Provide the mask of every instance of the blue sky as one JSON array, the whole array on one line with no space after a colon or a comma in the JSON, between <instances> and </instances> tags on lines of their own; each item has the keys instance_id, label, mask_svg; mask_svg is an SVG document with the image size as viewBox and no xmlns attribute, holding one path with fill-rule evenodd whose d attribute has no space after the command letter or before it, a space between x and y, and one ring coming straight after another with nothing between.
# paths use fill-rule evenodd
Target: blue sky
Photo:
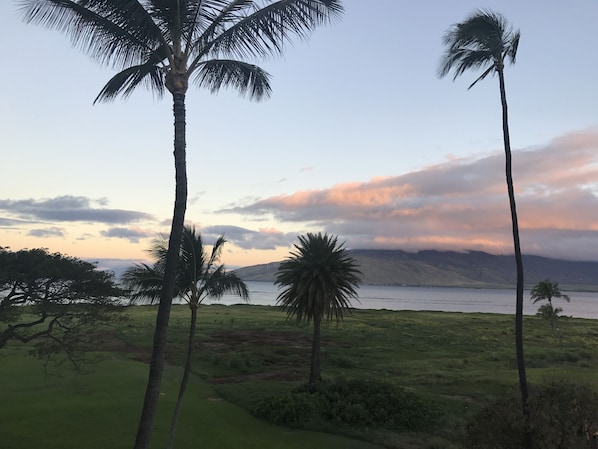
<instances>
[{"instance_id":1,"label":"blue sky","mask_svg":"<svg viewBox=\"0 0 598 449\"><path fill-rule=\"evenodd\" d=\"M440 1L346 0L343 20L315 31L307 42L294 41L280 58L259 62L273 77L273 98L256 104L229 91L214 96L192 87L187 96L189 199L187 221L198 226L208 241L224 231L229 241L223 262L235 267L284 259L298 235L310 231L334 232L351 248L448 249L478 249L496 253L512 253L504 171L498 79L488 78L468 92L467 87L478 75L467 72L460 80L438 79L437 70L443 50L442 37L448 26L464 19L478 7L500 11L522 35L516 65L507 68L506 77L523 250L528 253L573 259L598 260L596 185L598 166L598 60L596 56L598 3L587 1ZM143 259L152 237L168 231L174 193L171 98L157 99L142 89L125 101L92 105L94 98L114 71L99 66L72 45L64 34L21 23L14 0L0 2L3 42L10 42L10 54L0 75L2 164L4 168L0 183L0 244L14 249L40 247L88 259Z\"/></svg>"}]
</instances>

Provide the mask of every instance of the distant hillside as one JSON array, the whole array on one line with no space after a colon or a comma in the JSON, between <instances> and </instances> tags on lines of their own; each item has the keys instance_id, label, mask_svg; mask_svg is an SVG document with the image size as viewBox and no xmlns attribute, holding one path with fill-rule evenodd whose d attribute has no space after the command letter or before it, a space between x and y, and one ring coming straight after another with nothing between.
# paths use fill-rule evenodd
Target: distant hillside
<instances>
[{"instance_id":1,"label":"distant hillside","mask_svg":"<svg viewBox=\"0 0 598 449\"><path fill-rule=\"evenodd\" d=\"M448 251L444 252L429 250L412 253L399 250L351 250L350 252L360 266L364 284L375 285L442 286L483 287L513 287L516 280L514 256L498 256L478 251L456 252ZM564 288L577 289L598 290L598 262L568 261L535 256L524 256L525 282L529 286L547 278L557 282ZM242 279L254 281L274 281L279 262L268 263L234 270Z\"/></svg>"}]
</instances>

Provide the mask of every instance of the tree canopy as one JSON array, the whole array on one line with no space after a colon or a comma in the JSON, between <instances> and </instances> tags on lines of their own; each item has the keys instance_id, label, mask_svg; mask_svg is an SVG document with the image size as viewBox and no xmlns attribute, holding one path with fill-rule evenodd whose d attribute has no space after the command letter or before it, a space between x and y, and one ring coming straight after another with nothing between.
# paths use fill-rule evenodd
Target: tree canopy
<instances>
[{"instance_id":1,"label":"tree canopy","mask_svg":"<svg viewBox=\"0 0 598 449\"><path fill-rule=\"evenodd\" d=\"M235 294L248 301L248 291L242 280L233 272L227 271L225 266L219 262L226 239L223 236L219 237L208 252L201 236L193 226L185 225L180 249L175 286L173 296L183 299L192 308L196 309L206 298L219 299L226 294ZM168 248L168 241L164 236L155 240L148 252L155 261L152 265L141 263L128 268L123 274L122 279L124 285L130 289L129 294L131 302L135 303L148 301L153 304L159 300L163 282Z\"/></svg>"},{"instance_id":2,"label":"tree canopy","mask_svg":"<svg viewBox=\"0 0 598 449\"><path fill-rule=\"evenodd\" d=\"M295 249L288 258L280 264L275 283L284 289L278 296L277 302L289 317L294 317L299 321L313 321L314 328L310 374L310 384L320 381L320 329L322 320L342 320L344 311L351 310L351 298L357 298L357 288L361 281L361 274L355 261L348 253L344 245L338 242L336 237L321 233L315 234L309 233L305 236L299 236L300 245L294 244Z\"/></svg>"},{"instance_id":3,"label":"tree canopy","mask_svg":"<svg viewBox=\"0 0 598 449\"><path fill-rule=\"evenodd\" d=\"M483 69L482 74L468 87L470 88L490 74L503 72L505 60L515 63L521 33L512 29L505 17L498 13L488 10L479 10L464 21L454 25L444 34L444 41L446 48L439 71L439 76L444 77L453 70L453 80L469 70Z\"/></svg>"},{"instance_id":4,"label":"tree canopy","mask_svg":"<svg viewBox=\"0 0 598 449\"><path fill-rule=\"evenodd\" d=\"M0 248L0 348L4 347L10 340L33 344L35 355L46 358L47 362L60 360L63 355L79 370L84 360L83 356L93 341L94 330L114 319L114 314L120 310L118 299L122 292L115 283L113 273L98 270L94 264L58 253L51 253L44 249L27 249L14 252L6 248Z\"/></svg>"}]
</instances>

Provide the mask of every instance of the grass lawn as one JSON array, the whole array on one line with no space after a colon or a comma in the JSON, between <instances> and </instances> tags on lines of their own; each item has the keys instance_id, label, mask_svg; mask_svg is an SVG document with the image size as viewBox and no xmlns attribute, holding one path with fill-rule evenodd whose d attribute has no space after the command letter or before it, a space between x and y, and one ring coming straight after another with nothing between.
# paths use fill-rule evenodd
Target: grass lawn
<instances>
[{"instance_id":1,"label":"grass lawn","mask_svg":"<svg viewBox=\"0 0 598 449\"><path fill-rule=\"evenodd\" d=\"M282 428L254 418L248 411L256 401L267 396L289 392L307 380L309 363L311 328L288 322L278 308L263 306L214 306L200 308L194 372L187 393L179 425L175 448L323 448L458 448L465 420L489 400L517 386L514 345L513 317L504 315L425 312L356 310L341 323L323 328L322 373L326 379L336 378L381 380L395 384L434 402L445 417L426 433L403 434L373 429L325 428L319 430L341 433L354 439L328 433ZM46 375L41 361L27 355L28 349L14 343L0 351L0 445L4 449L132 448L144 391L156 309L149 307L129 307L126 312L130 320L108 330L98 343L103 360L92 366L91 373L81 376L64 369L60 377ZM533 384L554 379L566 379L587 384L598 391L598 321L564 318L559 321L560 338L547 321L534 317L524 317L525 347L529 381ZM163 448L180 377L189 312L185 306L175 306L172 313L168 352L169 366L165 373L159 412L152 447Z\"/></svg>"},{"instance_id":2,"label":"grass lawn","mask_svg":"<svg viewBox=\"0 0 598 449\"><path fill-rule=\"evenodd\" d=\"M83 376L65 372L63 377L45 376L42 364L34 358L26 356L25 350L12 348L4 351L0 359L0 378L2 386L0 400L3 405L0 412L0 448L5 449L29 449L33 448L56 449L115 449L132 447L145 386L147 368L145 364L120 358L107 358L94 366L92 373ZM220 398L208 384L195 377L189 387L177 434L176 447L189 448L193 447L226 449L241 448L301 449L306 447L339 448L374 448L378 447L330 434L291 430L268 424L253 417L240 407ZM152 447L164 447L172 408L176 397L181 369L170 366L165 375L162 397Z\"/></svg>"}]
</instances>

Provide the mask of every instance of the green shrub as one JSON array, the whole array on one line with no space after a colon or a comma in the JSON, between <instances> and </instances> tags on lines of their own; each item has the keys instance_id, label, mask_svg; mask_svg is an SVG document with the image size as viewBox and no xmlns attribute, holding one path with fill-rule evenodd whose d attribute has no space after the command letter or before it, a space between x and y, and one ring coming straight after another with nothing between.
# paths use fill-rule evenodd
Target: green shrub
<instances>
[{"instance_id":1,"label":"green shrub","mask_svg":"<svg viewBox=\"0 0 598 449\"><path fill-rule=\"evenodd\" d=\"M339 379L331 383L323 382L316 385L304 385L288 395L271 397L259 401L253 409L254 414L269 421L290 426L302 426L310 422L326 422L336 426L344 426L364 428L376 428L394 430L406 430L413 431L427 428L440 417L434 405L403 389L384 382Z\"/></svg>"},{"instance_id":2,"label":"green shrub","mask_svg":"<svg viewBox=\"0 0 598 449\"><path fill-rule=\"evenodd\" d=\"M293 427L303 428L311 421L317 420L322 405L318 403L319 399L317 396L306 393L293 392L289 394L274 396L257 401L251 410L253 414L267 421L277 424Z\"/></svg>"},{"instance_id":3,"label":"green shrub","mask_svg":"<svg viewBox=\"0 0 598 449\"><path fill-rule=\"evenodd\" d=\"M530 390L530 423L534 447L545 449L588 449L597 447L594 435L598 430L598 394L584 386L562 381L555 381ZM516 449L523 448L523 416L520 399L518 392L513 392L490 404L474 417L467 426L467 432L470 449Z\"/></svg>"}]
</instances>

